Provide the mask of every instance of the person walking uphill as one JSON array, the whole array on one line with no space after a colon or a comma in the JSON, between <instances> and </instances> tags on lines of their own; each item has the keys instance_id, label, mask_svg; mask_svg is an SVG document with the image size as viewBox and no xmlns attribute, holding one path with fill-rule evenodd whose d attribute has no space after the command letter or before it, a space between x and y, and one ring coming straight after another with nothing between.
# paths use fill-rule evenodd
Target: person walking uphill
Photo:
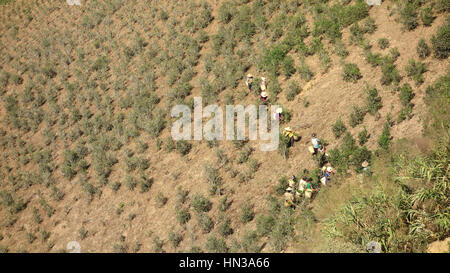
<instances>
[{"instance_id":1,"label":"person walking uphill","mask_svg":"<svg viewBox=\"0 0 450 273\"><path fill-rule=\"evenodd\" d=\"M314 151L313 155L314 154L317 154L317 152L320 148L321 147L320 142L320 141L317 137L315 133L313 133L312 136L311 141Z\"/></svg>"},{"instance_id":2,"label":"person walking uphill","mask_svg":"<svg viewBox=\"0 0 450 273\"><path fill-rule=\"evenodd\" d=\"M260 97L261 102L265 105L267 105L268 101L268 97L266 92L262 91L264 92L261 92Z\"/></svg>"},{"instance_id":3,"label":"person walking uphill","mask_svg":"<svg viewBox=\"0 0 450 273\"><path fill-rule=\"evenodd\" d=\"M283 121L284 117L283 113L283 109L280 107L276 109L276 113L274 114L274 118L279 120L280 122Z\"/></svg>"},{"instance_id":4,"label":"person walking uphill","mask_svg":"<svg viewBox=\"0 0 450 273\"><path fill-rule=\"evenodd\" d=\"M309 205L311 203L312 193L313 195L314 189L312 186L311 179L308 179L308 180L305 187L305 197L308 201Z\"/></svg>"},{"instance_id":5,"label":"person walking uphill","mask_svg":"<svg viewBox=\"0 0 450 273\"><path fill-rule=\"evenodd\" d=\"M261 77L261 81L260 86L261 91L266 91L267 87L267 85L265 77Z\"/></svg>"},{"instance_id":6,"label":"person walking uphill","mask_svg":"<svg viewBox=\"0 0 450 273\"><path fill-rule=\"evenodd\" d=\"M248 86L249 91L251 91L253 82L253 76L252 74L248 74L247 77L246 81L246 85Z\"/></svg>"}]
</instances>

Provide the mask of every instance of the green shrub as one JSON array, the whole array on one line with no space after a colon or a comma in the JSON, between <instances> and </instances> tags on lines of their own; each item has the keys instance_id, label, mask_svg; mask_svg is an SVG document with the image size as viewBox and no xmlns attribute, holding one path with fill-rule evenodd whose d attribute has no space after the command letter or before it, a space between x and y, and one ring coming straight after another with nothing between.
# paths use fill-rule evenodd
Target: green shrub
<instances>
[{"instance_id":1,"label":"green shrub","mask_svg":"<svg viewBox=\"0 0 450 273\"><path fill-rule=\"evenodd\" d=\"M427 43L426 43L425 39L421 38L418 43L417 48L418 49L416 49L419 56L419 58L423 59L429 56L431 52L431 50Z\"/></svg>"},{"instance_id":2,"label":"green shrub","mask_svg":"<svg viewBox=\"0 0 450 273\"><path fill-rule=\"evenodd\" d=\"M290 78L294 73L295 75L296 70L294 66L294 61L292 57L288 56L286 56L282 62L281 65L282 70L283 74L286 78Z\"/></svg>"},{"instance_id":3,"label":"green shrub","mask_svg":"<svg viewBox=\"0 0 450 273\"><path fill-rule=\"evenodd\" d=\"M288 186L288 178L287 180L286 176L282 176L282 177L278 179L278 184L274 189L277 194L282 195L285 191Z\"/></svg>"},{"instance_id":4,"label":"green shrub","mask_svg":"<svg viewBox=\"0 0 450 273\"><path fill-rule=\"evenodd\" d=\"M398 83L401 79L401 77L399 73L392 60L385 58L383 61L382 70L383 76L382 74L381 83L384 85L389 85L394 82L394 83Z\"/></svg>"},{"instance_id":5,"label":"green shrub","mask_svg":"<svg viewBox=\"0 0 450 273\"><path fill-rule=\"evenodd\" d=\"M297 69L302 79L308 82L311 80L314 75L314 74L311 70L306 63L304 59L302 59L300 67Z\"/></svg>"},{"instance_id":6,"label":"green shrub","mask_svg":"<svg viewBox=\"0 0 450 273\"><path fill-rule=\"evenodd\" d=\"M52 233L48 232L44 229L40 229L39 234L40 232L42 242L43 242L47 241L51 234Z\"/></svg>"},{"instance_id":7,"label":"green shrub","mask_svg":"<svg viewBox=\"0 0 450 273\"><path fill-rule=\"evenodd\" d=\"M176 148L178 152L182 155L185 155L189 153L191 149L192 145L186 141L185 140L181 140L176 142Z\"/></svg>"},{"instance_id":8,"label":"green shrub","mask_svg":"<svg viewBox=\"0 0 450 273\"><path fill-rule=\"evenodd\" d=\"M379 49L385 49L389 47L389 40L386 38L379 38L377 42L379 47L381 48Z\"/></svg>"},{"instance_id":9,"label":"green shrub","mask_svg":"<svg viewBox=\"0 0 450 273\"><path fill-rule=\"evenodd\" d=\"M241 240L241 246L244 253L259 253L260 251L260 247L258 243L259 239L258 235L256 231L251 231L245 230Z\"/></svg>"},{"instance_id":10,"label":"green shrub","mask_svg":"<svg viewBox=\"0 0 450 273\"><path fill-rule=\"evenodd\" d=\"M8 247L0 245L0 253L8 253L9 251Z\"/></svg>"},{"instance_id":11,"label":"green shrub","mask_svg":"<svg viewBox=\"0 0 450 273\"><path fill-rule=\"evenodd\" d=\"M367 112L367 110L361 107L355 106L353 106L353 110L350 114L349 123L351 127L355 127L363 122L365 116Z\"/></svg>"},{"instance_id":12,"label":"green shrub","mask_svg":"<svg viewBox=\"0 0 450 273\"><path fill-rule=\"evenodd\" d=\"M36 224L38 224L42 223L43 220L42 219L39 213L38 209L34 208L33 209L33 219Z\"/></svg>"},{"instance_id":13,"label":"green shrub","mask_svg":"<svg viewBox=\"0 0 450 273\"><path fill-rule=\"evenodd\" d=\"M422 21L425 26L431 26L435 18L433 12L432 8L431 7L427 7L423 9L421 13L421 19Z\"/></svg>"},{"instance_id":14,"label":"green shrub","mask_svg":"<svg viewBox=\"0 0 450 273\"><path fill-rule=\"evenodd\" d=\"M230 206L231 204L232 203L228 201L228 195L226 195L220 200L219 205L219 210L222 212L226 211Z\"/></svg>"},{"instance_id":15,"label":"green shrub","mask_svg":"<svg viewBox=\"0 0 450 273\"><path fill-rule=\"evenodd\" d=\"M253 159L253 158L248 161L248 166L250 174L252 175L259 169L260 163L257 159Z\"/></svg>"},{"instance_id":16,"label":"green shrub","mask_svg":"<svg viewBox=\"0 0 450 273\"><path fill-rule=\"evenodd\" d=\"M5 190L4 190L0 192L0 194L1 200L5 207L7 207L9 213L14 214L15 214L21 211L26 208L27 204L21 199L14 200L13 196L8 192Z\"/></svg>"},{"instance_id":17,"label":"green shrub","mask_svg":"<svg viewBox=\"0 0 450 273\"><path fill-rule=\"evenodd\" d=\"M380 136L378 140L378 145L381 149L386 150L388 150L390 146L391 142L390 128L390 124L387 122L386 122L383 128L382 134Z\"/></svg>"},{"instance_id":18,"label":"green shrub","mask_svg":"<svg viewBox=\"0 0 450 273\"><path fill-rule=\"evenodd\" d=\"M361 146L365 144L368 140L370 136L369 136L368 132L364 126L364 128L360 133L359 131L358 137L358 141Z\"/></svg>"},{"instance_id":19,"label":"green shrub","mask_svg":"<svg viewBox=\"0 0 450 273\"><path fill-rule=\"evenodd\" d=\"M201 213L197 213L197 223L203 233L208 233L213 229L214 225L214 223L210 217L205 213L199 212Z\"/></svg>"},{"instance_id":20,"label":"green shrub","mask_svg":"<svg viewBox=\"0 0 450 273\"><path fill-rule=\"evenodd\" d=\"M217 229L218 232L221 236L226 237L232 234L233 234L233 230L231 227L231 220L227 217L225 215L221 215L219 218L219 223Z\"/></svg>"},{"instance_id":21,"label":"green shrub","mask_svg":"<svg viewBox=\"0 0 450 273\"><path fill-rule=\"evenodd\" d=\"M437 0L435 8L437 12L441 13L442 12L450 12L450 2L446 0Z\"/></svg>"},{"instance_id":22,"label":"green shrub","mask_svg":"<svg viewBox=\"0 0 450 273\"><path fill-rule=\"evenodd\" d=\"M209 37L206 31L202 30L198 32L197 37L197 41L202 44L207 42L208 40L209 42Z\"/></svg>"},{"instance_id":23,"label":"green shrub","mask_svg":"<svg viewBox=\"0 0 450 273\"><path fill-rule=\"evenodd\" d=\"M244 147L239 153L237 159L237 163L240 164L247 162L250 156L253 151L253 149L252 147L247 145L248 146L244 146Z\"/></svg>"},{"instance_id":24,"label":"green shrub","mask_svg":"<svg viewBox=\"0 0 450 273\"><path fill-rule=\"evenodd\" d=\"M399 97L400 101L403 107L409 105L410 102L414 96L414 94L412 90L412 87L407 83L406 83L400 88Z\"/></svg>"},{"instance_id":25,"label":"green shrub","mask_svg":"<svg viewBox=\"0 0 450 273\"><path fill-rule=\"evenodd\" d=\"M326 73L331 65L331 59L326 50L320 50L318 54L321 65L322 71L324 73Z\"/></svg>"},{"instance_id":26,"label":"green shrub","mask_svg":"<svg viewBox=\"0 0 450 273\"><path fill-rule=\"evenodd\" d=\"M218 13L218 17L219 21L228 24L232 19L234 15L235 17L236 11L235 7L233 7L232 3L227 1L227 2L222 3L222 4L219 8Z\"/></svg>"},{"instance_id":27,"label":"green shrub","mask_svg":"<svg viewBox=\"0 0 450 273\"><path fill-rule=\"evenodd\" d=\"M449 229L447 218L445 213L447 197L449 193L446 180L441 178L445 176L446 171L444 162L448 161L447 154L448 145L438 145L436 150L426 154L411 153L409 146L405 145L386 157L383 162L386 166L379 172L383 176L378 178L375 171L375 183L380 185L363 196L356 196L350 199L336 211L336 216L328 221L326 235L332 235L362 247L366 246L366 242L374 240L374 236L381 245L383 252L401 252L406 250L410 252L424 252L436 237L445 236ZM417 181L427 180L428 186L412 187ZM428 212L426 204L433 204L434 209ZM408 200L416 200L409 203ZM422 229L416 229L419 225Z\"/></svg>"},{"instance_id":28,"label":"green shrub","mask_svg":"<svg viewBox=\"0 0 450 273\"><path fill-rule=\"evenodd\" d=\"M183 190L181 186L178 186L177 189L177 194L178 200L177 200L179 204L184 204L186 201L188 197L189 193L189 191L185 190Z\"/></svg>"},{"instance_id":29,"label":"green shrub","mask_svg":"<svg viewBox=\"0 0 450 273\"><path fill-rule=\"evenodd\" d=\"M168 238L174 248L176 248L178 247L180 243L183 239L182 235L178 232L176 232L172 229L171 229L168 235Z\"/></svg>"},{"instance_id":30,"label":"green shrub","mask_svg":"<svg viewBox=\"0 0 450 273\"><path fill-rule=\"evenodd\" d=\"M117 181L115 182L110 184L111 189L115 192L116 192L120 189L121 185L121 183Z\"/></svg>"},{"instance_id":31,"label":"green shrub","mask_svg":"<svg viewBox=\"0 0 450 273\"><path fill-rule=\"evenodd\" d=\"M256 28L255 24L251 21L251 16L250 12L251 12L248 7L244 6L245 7L241 8L238 14L233 20L233 26L236 30L237 28L236 35L240 40L249 41L253 36L256 32Z\"/></svg>"},{"instance_id":32,"label":"green shrub","mask_svg":"<svg viewBox=\"0 0 450 273\"><path fill-rule=\"evenodd\" d=\"M434 53L434 56L439 59L446 59L448 56L450 52L450 20L446 20L448 21L442 26L438 29L436 34L432 36L431 40L432 44L432 48Z\"/></svg>"},{"instance_id":33,"label":"green shrub","mask_svg":"<svg viewBox=\"0 0 450 273\"><path fill-rule=\"evenodd\" d=\"M95 60L93 66L92 64L92 69L96 71L102 70L106 68L108 64L109 61L108 60L105 56L100 56L102 57L99 57ZM131 58L134 54L134 52L130 51L132 50L128 48L126 48L130 50L125 52L124 53L125 55L130 57Z\"/></svg>"},{"instance_id":34,"label":"green shrub","mask_svg":"<svg viewBox=\"0 0 450 273\"><path fill-rule=\"evenodd\" d=\"M131 190L135 190L133 189L137 186L137 182L135 178L129 175L127 175L125 180L125 184L128 189Z\"/></svg>"},{"instance_id":35,"label":"green shrub","mask_svg":"<svg viewBox=\"0 0 450 273\"><path fill-rule=\"evenodd\" d=\"M247 201L245 201L241 208L241 212L240 219L242 223L246 223L251 221L254 217L253 206L248 199Z\"/></svg>"},{"instance_id":36,"label":"green shrub","mask_svg":"<svg viewBox=\"0 0 450 273\"><path fill-rule=\"evenodd\" d=\"M264 216L266 215L259 215L256 219L256 227L257 231L260 236L267 236L272 230L275 225L275 222L276 220L274 216L270 215Z\"/></svg>"},{"instance_id":37,"label":"green shrub","mask_svg":"<svg viewBox=\"0 0 450 273\"><path fill-rule=\"evenodd\" d=\"M357 65L353 63L346 63L348 64L344 64L343 71L343 79L348 82L351 82L356 83L362 76L359 69Z\"/></svg>"},{"instance_id":38,"label":"green shrub","mask_svg":"<svg viewBox=\"0 0 450 273\"><path fill-rule=\"evenodd\" d=\"M10 78L13 83L17 85L19 85L23 83L23 79L20 75L14 74L10 76Z\"/></svg>"},{"instance_id":39,"label":"green shrub","mask_svg":"<svg viewBox=\"0 0 450 273\"><path fill-rule=\"evenodd\" d=\"M55 77L57 74L54 70L53 66L51 64L47 63L42 69L42 73L50 79Z\"/></svg>"},{"instance_id":40,"label":"green shrub","mask_svg":"<svg viewBox=\"0 0 450 273\"><path fill-rule=\"evenodd\" d=\"M198 17L196 18L195 23L197 29L202 29L208 26L213 19L211 12L211 7L205 2L203 5L203 7Z\"/></svg>"},{"instance_id":41,"label":"green shrub","mask_svg":"<svg viewBox=\"0 0 450 273\"><path fill-rule=\"evenodd\" d=\"M280 212L277 216L277 218L271 232L269 233L268 238L269 244L274 252L278 252L282 251L286 246L289 240L293 239L295 234L294 230L294 226L296 222L296 217L293 213L293 211L286 208L280 210Z\"/></svg>"},{"instance_id":42,"label":"green shrub","mask_svg":"<svg viewBox=\"0 0 450 273\"><path fill-rule=\"evenodd\" d=\"M229 250L228 246L226 244L225 240L222 238L218 238L214 235L210 235L207 239L206 241L205 248L208 252L213 253L227 253Z\"/></svg>"},{"instance_id":43,"label":"green shrub","mask_svg":"<svg viewBox=\"0 0 450 273\"><path fill-rule=\"evenodd\" d=\"M29 243L30 244L31 244L38 238L32 233L27 233L27 239Z\"/></svg>"},{"instance_id":44,"label":"green shrub","mask_svg":"<svg viewBox=\"0 0 450 273\"><path fill-rule=\"evenodd\" d=\"M150 188L153 183L153 179L149 178L147 178L143 173L139 181L140 193L148 192Z\"/></svg>"},{"instance_id":45,"label":"green shrub","mask_svg":"<svg viewBox=\"0 0 450 273\"><path fill-rule=\"evenodd\" d=\"M154 236L152 239L153 245L153 250L158 253L164 252L163 251L164 242L157 236Z\"/></svg>"},{"instance_id":46,"label":"green shrub","mask_svg":"<svg viewBox=\"0 0 450 273\"><path fill-rule=\"evenodd\" d=\"M397 47L396 47L389 49L389 53L390 57L385 57L384 61L390 63L388 62L392 63L396 61L400 55L400 54Z\"/></svg>"},{"instance_id":47,"label":"green shrub","mask_svg":"<svg viewBox=\"0 0 450 273\"><path fill-rule=\"evenodd\" d=\"M336 139L340 137L343 133L345 133L347 129L344 123L341 119L339 119L333 124L332 129L333 133Z\"/></svg>"},{"instance_id":48,"label":"green shrub","mask_svg":"<svg viewBox=\"0 0 450 273\"><path fill-rule=\"evenodd\" d=\"M176 210L176 218L179 224L180 223L182 225L186 224L191 218L191 216L187 209L179 207L177 207Z\"/></svg>"},{"instance_id":49,"label":"green shrub","mask_svg":"<svg viewBox=\"0 0 450 273\"><path fill-rule=\"evenodd\" d=\"M165 21L169 19L169 15L165 10L161 10L159 14L161 20Z\"/></svg>"},{"instance_id":50,"label":"green shrub","mask_svg":"<svg viewBox=\"0 0 450 273\"><path fill-rule=\"evenodd\" d=\"M286 98L289 102L290 101L294 100L295 96L296 96L300 93L301 89L298 84L294 81L291 81L289 84L288 89L286 94Z\"/></svg>"},{"instance_id":51,"label":"green shrub","mask_svg":"<svg viewBox=\"0 0 450 273\"><path fill-rule=\"evenodd\" d=\"M416 85L421 85L424 81L423 75L421 75L427 71L427 70L424 64L418 61L417 63L414 59L410 59L407 66L406 65L405 69L407 73L407 76L411 78L415 81Z\"/></svg>"},{"instance_id":52,"label":"green shrub","mask_svg":"<svg viewBox=\"0 0 450 273\"><path fill-rule=\"evenodd\" d=\"M155 200L157 207L161 208L162 207L166 204L168 200L167 197L166 198L162 192L158 192L155 198Z\"/></svg>"},{"instance_id":53,"label":"green shrub","mask_svg":"<svg viewBox=\"0 0 450 273\"><path fill-rule=\"evenodd\" d=\"M364 33L363 29L358 25L360 24L354 24L349 29L351 34L350 39L352 44L360 44L364 39Z\"/></svg>"},{"instance_id":54,"label":"green shrub","mask_svg":"<svg viewBox=\"0 0 450 273\"><path fill-rule=\"evenodd\" d=\"M142 141L138 141L136 144L136 148L138 153L143 153L148 149L148 145L147 143Z\"/></svg>"},{"instance_id":55,"label":"green shrub","mask_svg":"<svg viewBox=\"0 0 450 273\"><path fill-rule=\"evenodd\" d=\"M176 149L176 145L172 138L173 137L167 137L167 141L165 147L166 151L169 152L174 151L172 150Z\"/></svg>"},{"instance_id":56,"label":"green shrub","mask_svg":"<svg viewBox=\"0 0 450 273\"><path fill-rule=\"evenodd\" d=\"M337 40L335 44L335 53L339 56L343 58L347 57L349 54L349 52L345 47L344 43L341 40Z\"/></svg>"},{"instance_id":57,"label":"green shrub","mask_svg":"<svg viewBox=\"0 0 450 273\"><path fill-rule=\"evenodd\" d=\"M406 119L406 118L411 119L413 117L412 110L413 106L411 103L405 106L401 109L397 118L397 123L399 123Z\"/></svg>"},{"instance_id":58,"label":"green shrub","mask_svg":"<svg viewBox=\"0 0 450 273\"><path fill-rule=\"evenodd\" d=\"M378 66L382 64L383 60L381 56L381 54L377 53L373 53L369 50L368 50L366 51L365 52L365 58L368 63L371 64L372 67L374 67Z\"/></svg>"},{"instance_id":59,"label":"green shrub","mask_svg":"<svg viewBox=\"0 0 450 273\"><path fill-rule=\"evenodd\" d=\"M79 237L82 241L83 240L87 237L88 233L88 231L83 227L81 227L78 231Z\"/></svg>"},{"instance_id":60,"label":"green shrub","mask_svg":"<svg viewBox=\"0 0 450 273\"><path fill-rule=\"evenodd\" d=\"M262 60L265 70L270 72L272 74L278 74L279 65L282 63L286 56L287 52L288 49L286 45L278 44L280 45L275 45L273 46L269 49L264 52L263 60ZM272 82L274 81L269 81Z\"/></svg>"},{"instance_id":61,"label":"green shrub","mask_svg":"<svg viewBox=\"0 0 450 273\"><path fill-rule=\"evenodd\" d=\"M361 30L365 33L369 33L369 34L373 33L376 29L377 28L375 24L375 20L372 18L370 17L366 19L362 22Z\"/></svg>"},{"instance_id":62,"label":"green shrub","mask_svg":"<svg viewBox=\"0 0 450 273\"><path fill-rule=\"evenodd\" d=\"M191 204L195 211L199 213L202 212L207 212L211 209L212 203L206 198L202 195L198 193L197 193L192 197Z\"/></svg>"},{"instance_id":63,"label":"green shrub","mask_svg":"<svg viewBox=\"0 0 450 273\"><path fill-rule=\"evenodd\" d=\"M415 2L406 2L405 4L401 6L399 11L400 21L404 26L406 29L410 31L414 29L418 26L417 11L417 7Z\"/></svg>"},{"instance_id":64,"label":"green shrub","mask_svg":"<svg viewBox=\"0 0 450 273\"><path fill-rule=\"evenodd\" d=\"M354 170L358 172L361 168L361 163L365 160L369 160L371 156L370 150L369 152L366 147L359 148L356 143L351 134L347 132L343 138L341 146L336 148L329 151L329 155L328 159L331 164L336 168L338 172L342 173L346 173L349 167L353 166Z\"/></svg>"},{"instance_id":65,"label":"green shrub","mask_svg":"<svg viewBox=\"0 0 450 273\"><path fill-rule=\"evenodd\" d=\"M213 194L220 192L222 183L222 177L221 177L218 169L211 165L206 165L204 168L204 172L206 179L206 180L210 185L210 193Z\"/></svg>"},{"instance_id":66,"label":"green shrub","mask_svg":"<svg viewBox=\"0 0 450 273\"><path fill-rule=\"evenodd\" d=\"M375 88L371 88L367 87L366 90L367 94L366 101L366 107L368 111L371 115L375 115L382 106L382 100L378 93L378 90Z\"/></svg>"}]
</instances>

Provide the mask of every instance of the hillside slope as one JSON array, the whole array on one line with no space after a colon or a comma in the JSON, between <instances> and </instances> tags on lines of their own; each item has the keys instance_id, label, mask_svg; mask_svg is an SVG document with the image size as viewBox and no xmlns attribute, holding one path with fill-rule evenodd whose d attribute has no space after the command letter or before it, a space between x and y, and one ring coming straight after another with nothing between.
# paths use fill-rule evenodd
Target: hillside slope
<instances>
[{"instance_id":1,"label":"hillside slope","mask_svg":"<svg viewBox=\"0 0 450 273\"><path fill-rule=\"evenodd\" d=\"M354 139L365 128L371 137L362 145L375 152L386 121L391 121L390 134L394 140L405 138L411 146L424 147L429 143L421 136L427 107L424 101L426 88L448 72L448 57L439 55L431 41L448 22L448 9L442 1L424 1L422 6L414 6L415 16L396 1L384 1L382 5L370 8L361 1L290 1L168 1L164 6L158 1L83 1L81 6L69 6L63 1L24 1L11 2L1 7L0 40L1 147L2 151L0 188L1 194L0 218L6 220L2 224L0 245L11 252L65 251L68 241L79 241L82 252L267 251L334 251L307 247L301 238L291 238L292 232L302 237L301 229L308 219L318 218L319 224L312 232L320 232L322 221L331 215L319 210L324 201L317 197L312 204L313 210L283 211L288 229L277 228L269 217L266 231L261 215L271 214L275 202L266 201L270 195L280 202L281 196L275 189L281 176L299 175L304 169L313 170L318 166L307 150L312 132L328 143L328 150L340 147L344 137L336 137L331 128L340 118ZM287 158L278 151L260 152L257 141L245 143L194 141L174 143L170 136L170 108L176 104L192 105L194 96L201 96L205 104L258 104L258 90L248 93L244 82L246 73L267 77L271 103L281 105L291 113L291 120L281 124L299 131L302 139L289 149ZM367 89L377 89L382 105L372 113L367 113ZM354 82L344 80L344 64L355 64L361 73ZM350 184L358 178L350 168L339 174L340 184ZM430 50L420 58L416 49L420 39L424 39ZM353 105L364 109L355 115L362 119L351 126ZM435 18L423 20L421 14L430 6ZM339 195L337 188L330 187L328 195ZM354 244L351 249L360 252L364 246ZM417 25L411 28L410 23L415 18Z\"/></svg>"}]
</instances>

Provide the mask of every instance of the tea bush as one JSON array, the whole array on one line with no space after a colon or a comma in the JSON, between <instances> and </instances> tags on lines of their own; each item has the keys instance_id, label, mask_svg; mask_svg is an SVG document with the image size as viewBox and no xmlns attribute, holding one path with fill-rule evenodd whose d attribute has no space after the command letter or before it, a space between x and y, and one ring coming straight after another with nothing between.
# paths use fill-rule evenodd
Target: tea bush
<instances>
[{"instance_id":1,"label":"tea bush","mask_svg":"<svg viewBox=\"0 0 450 273\"><path fill-rule=\"evenodd\" d=\"M202 195L198 193L197 193L192 197L191 201L191 205L194 209L195 211L199 213L202 212L207 212L211 209L212 203L206 198Z\"/></svg>"},{"instance_id":2,"label":"tea bush","mask_svg":"<svg viewBox=\"0 0 450 273\"><path fill-rule=\"evenodd\" d=\"M291 81L289 84L288 89L286 93L286 97L287 101L291 101L300 93L301 89L299 85L294 81Z\"/></svg>"},{"instance_id":3,"label":"tea bush","mask_svg":"<svg viewBox=\"0 0 450 273\"><path fill-rule=\"evenodd\" d=\"M450 52L450 19L447 19L447 22L437 30L436 34L432 36L431 41L434 54L435 57L439 59L446 59L448 56Z\"/></svg>"},{"instance_id":4,"label":"tea bush","mask_svg":"<svg viewBox=\"0 0 450 273\"><path fill-rule=\"evenodd\" d=\"M385 49L389 47L389 40L386 38L379 38L377 42L379 47L381 48L379 49Z\"/></svg>"},{"instance_id":5,"label":"tea bush","mask_svg":"<svg viewBox=\"0 0 450 273\"><path fill-rule=\"evenodd\" d=\"M399 16L400 21L406 29L410 31L414 29L418 26L418 21L417 14L418 16L416 3L415 1L413 2L406 2L402 5L399 8Z\"/></svg>"},{"instance_id":6,"label":"tea bush","mask_svg":"<svg viewBox=\"0 0 450 273\"><path fill-rule=\"evenodd\" d=\"M366 107L368 111L371 115L375 115L378 111L378 110L382 108L382 98L379 96L378 91L376 88L372 88L366 87L367 96L366 99Z\"/></svg>"},{"instance_id":7,"label":"tea bush","mask_svg":"<svg viewBox=\"0 0 450 273\"><path fill-rule=\"evenodd\" d=\"M423 59L429 56L431 52L431 50L427 43L426 43L425 39L421 38L419 41L416 49L419 56L419 58Z\"/></svg>"},{"instance_id":8,"label":"tea bush","mask_svg":"<svg viewBox=\"0 0 450 273\"><path fill-rule=\"evenodd\" d=\"M343 133L345 133L347 129L342 119L339 119L333 124L332 129L333 133L336 139L340 137Z\"/></svg>"},{"instance_id":9,"label":"tea bush","mask_svg":"<svg viewBox=\"0 0 450 273\"><path fill-rule=\"evenodd\" d=\"M361 146L365 144L368 140L369 139L369 135L367 130L364 126L364 129L358 133L358 142L360 146L361 144Z\"/></svg>"},{"instance_id":10,"label":"tea bush","mask_svg":"<svg viewBox=\"0 0 450 273\"><path fill-rule=\"evenodd\" d=\"M386 150L388 150L390 146L391 142L390 128L390 124L387 122L386 122L383 128L382 134L380 136L378 140L378 145L381 149Z\"/></svg>"},{"instance_id":11,"label":"tea bush","mask_svg":"<svg viewBox=\"0 0 450 273\"><path fill-rule=\"evenodd\" d=\"M365 116L367 112L367 110L362 107L354 106L353 105L353 110L350 114L349 121L349 123L351 127L355 127L363 122Z\"/></svg>"},{"instance_id":12,"label":"tea bush","mask_svg":"<svg viewBox=\"0 0 450 273\"><path fill-rule=\"evenodd\" d=\"M351 82L356 83L362 76L359 69L356 64L352 63L346 63L348 64L344 64L343 71L343 79L348 82Z\"/></svg>"},{"instance_id":13,"label":"tea bush","mask_svg":"<svg viewBox=\"0 0 450 273\"><path fill-rule=\"evenodd\" d=\"M222 238L218 238L214 235L210 235L206 240L205 247L206 250L211 253L225 253L229 252L229 248L226 244L225 240Z\"/></svg>"},{"instance_id":14,"label":"tea bush","mask_svg":"<svg viewBox=\"0 0 450 273\"><path fill-rule=\"evenodd\" d=\"M431 7L427 7L422 10L420 15L421 17L422 23L426 26L431 26L435 18L433 13L433 9Z\"/></svg>"},{"instance_id":15,"label":"tea bush","mask_svg":"<svg viewBox=\"0 0 450 273\"><path fill-rule=\"evenodd\" d=\"M420 85L424 82L424 78L422 74L426 72L427 70L424 64L418 61L417 62L413 59L410 59L407 66L406 65L405 69L407 73L407 76L411 78L415 81L416 85Z\"/></svg>"},{"instance_id":16,"label":"tea bush","mask_svg":"<svg viewBox=\"0 0 450 273\"><path fill-rule=\"evenodd\" d=\"M253 206L248 199L247 201L245 201L241 208L241 212L240 219L243 223L246 223L252 221L254 217Z\"/></svg>"},{"instance_id":17,"label":"tea bush","mask_svg":"<svg viewBox=\"0 0 450 273\"><path fill-rule=\"evenodd\" d=\"M205 213L199 212L201 213L197 213L197 223L203 233L208 233L213 229L214 225L214 223L210 217Z\"/></svg>"}]
</instances>

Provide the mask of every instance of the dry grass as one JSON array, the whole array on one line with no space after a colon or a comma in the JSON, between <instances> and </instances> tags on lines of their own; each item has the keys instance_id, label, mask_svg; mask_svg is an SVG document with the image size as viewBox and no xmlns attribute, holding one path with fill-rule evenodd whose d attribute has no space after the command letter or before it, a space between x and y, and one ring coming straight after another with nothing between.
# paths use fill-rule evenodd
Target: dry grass
<instances>
[{"instance_id":1,"label":"dry grass","mask_svg":"<svg viewBox=\"0 0 450 273\"><path fill-rule=\"evenodd\" d=\"M168 1L164 6L152 1L82 1L82 6L68 6L65 1L1 1L0 19L0 145L2 153L0 163L0 190L12 193L0 204L0 218L5 219L2 228L1 250L12 252L23 250L40 252L64 250L69 241L82 236L82 252L112 251L131 252L198 250L230 250L235 236L217 237L216 223L223 212L229 221L230 228L248 242L243 250L255 249L269 238L255 238L251 232L256 224L252 219L269 210L266 200L280 176L296 174L305 169L313 169L317 164L308 154L309 136L314 132L330 142L329 148L340 146L340 140L335 140L331 127L338 117L347 122L353 105L364 105L366 84L377 89L384 105L375 116L367 115L362 122L346 130L355 137L365 127L371 136L365 145L374 150L388 115L397 116L402 109L394 83L388 87L381 84L382 68L367 63L364 58L370 43L372 52L387 58L390 49L398 47L399 57L388 60L403 74L399 84L409 83L414 90L411 118L393 126L390 134L395 138L411 138L420 134L424 92L403 71L410 59L418 60L419 54L410 48L423 38L431 46L431 37L446 20L440 13L428 28L419 21L414 31L405 31L401 22L392 24L393 3L384 1L382 6L370 9L367 15L363 6L341 6L347 16L334 26L336 13L317 14L310 0L298 5L299 1L244 1L231 7L210 1ZM193 106L193 96L203 96L204 102L248 104L258 101L254 90L248 94L243 80L246 73L268 78L270 101L281 105L293 114L287 125L300 131L303 139L290 148L288 160L276 151L268 154L259 151L257 141L238 146L230 142L173 142L170 137L171 121L169 114L172 105L182 103ZM364 193L371 181L360 184L355 177L342 177L332 187L322 190L313 202L315 218L322 220L352 195ZM428 70L419 76L425 87L446 71L447 63L426 52L420 55ZM211 228L209 236L198 229L192 201L198 192L212 203L200 222ZM349 83L342 80L344 63L355 63L362 77L353 73ZM251 199L252 217L241 217L243 205ZM389 40L389 48L377 48L380 37ZM357 21L361 29L350 29ZM268 244L262 251L274 251ZM227 196L226 206L220 203ZM31 240L34 235L43 240Z\"/></svg>"}]
</instances>

